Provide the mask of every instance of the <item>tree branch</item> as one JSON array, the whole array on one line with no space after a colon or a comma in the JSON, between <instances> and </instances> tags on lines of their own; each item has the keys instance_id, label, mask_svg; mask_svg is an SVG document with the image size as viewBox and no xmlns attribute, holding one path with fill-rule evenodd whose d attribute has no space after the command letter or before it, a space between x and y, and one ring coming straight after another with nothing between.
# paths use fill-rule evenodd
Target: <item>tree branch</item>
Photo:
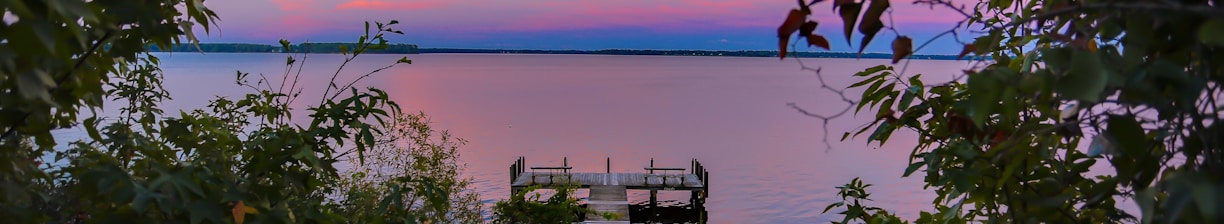
<instances>
[{"instance_id":1,"label":"tree branch","mask_svg":"<svg viewBox=\"0 0 1224 224\"><path fill-rule=\"evenodd\" d=\"M68 77L72 76L73 72L77 71L85 64L85 60L95 53L105 42L113 36L114 32L113 30L107 32L90 47L74 64L72 70L70 70L64 75L55 80L56 84L57 85L48 91L55 92L62 84L68 80ZM25 112L19 122L20 123L9 126L5 132L0 136L0 140L6 139L14 134L15 134L17 126L20 126L27 119L28 119L32 112Z\"/></svg>"},{"instance_id":2,"label":"tree branch","mask_svg":"<svg viewBox=\"0 0 1224 224\"><path fill-rule=\"evenodd\" d=\"M1215 8L1205 5L1198 5L1192 6L1172 2L1163 4L1157 3L1148 3L1144 2L1134 3L1104 2L1106 3L1090 3L1054 9L1044 13L1034 16L1016 20L995 28L1002 28L1015 26L1028 23L1028 22L1044 20L1067 14L1080 13L1091 10L1113 9L1130 10L1148 10L1171 11L1182 13L1189 13L1211 17L1224 17L1224 9Z\"/></svg>"}]
</instances>

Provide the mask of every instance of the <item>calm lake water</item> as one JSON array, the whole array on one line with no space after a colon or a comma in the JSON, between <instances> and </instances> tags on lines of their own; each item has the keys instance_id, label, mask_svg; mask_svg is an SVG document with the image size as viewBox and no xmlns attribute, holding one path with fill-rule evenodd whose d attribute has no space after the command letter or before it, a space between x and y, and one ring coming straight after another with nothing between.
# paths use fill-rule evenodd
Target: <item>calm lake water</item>
<instances>
[{"instance_id":1,"label":"calm lake water","mask_svg":"<svg viewBox=\"0 0 1224 224\"><path fill-rule=\"evenodd\" d=\"M471 142L461 152L467 175L475 179L475 186L488 206L509 196L507 168L517 156L525 156L529 166L555 166L565 157L576 172L604 172L605 158L610 157L613 172L640 172L653 157L657 166L688 167L689 159L699 159L711 173L710 195L705 205L711 223L824 223L833 216L820 213L825 206L838 200L835 187L860 176L871 185L875 206L891 209L906 218L915 218L920 210L929 210L933 194L923 189L920 177L901 179L914 138L912 133L901 132L885 146L867 145L863 138L836 143L841 134L869 121L873 112L856 118L848 116L829 123L832 150L825 150L820 120L803 116L785 105L792 101L815 112L834 113L844 106L836 95L820 89L815 73L801 70L797 61L769 58L642 56L426 54L409 56L415 64L399 66L367 79L362 83L387 90L408 111L421 110L432 116L433 124ZM164 106L171 109L200 108L216 96L237 96L249 90L232 85L236 70L277 78L283 73L284 54L161 54L167 87L175 99ZM832 86L844 87L858 80L851 73L889 61L870 59L804 59L808 66L819 66ZM308 55L303 80L305 87L304 99L315 99L341 60L341 55ZM968 66L965 61L916 61L910 63L907 74L923 73L925 77L948 77ZM341 79L350 79L398 59L398 55L366 55L349 65ZM664 204L688 201L688 192L659 193ZM630 191L630 201L638 203L648 200L648 191Z\"/></svg>"}]
</instances>

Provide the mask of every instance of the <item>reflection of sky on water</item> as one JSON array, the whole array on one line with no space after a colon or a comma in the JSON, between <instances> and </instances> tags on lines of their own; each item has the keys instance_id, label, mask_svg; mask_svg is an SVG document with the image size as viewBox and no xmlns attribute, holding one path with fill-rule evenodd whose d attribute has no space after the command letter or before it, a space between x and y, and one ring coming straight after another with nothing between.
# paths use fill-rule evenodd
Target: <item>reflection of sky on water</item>
<instances>
[{"instance_id":1,"label":"reflection of sky on water","mask_svg":"<svg viewBox=\"0 0 1224 224\"><path fill-rule=\"evenodd\" d=\"M831 143L834 148L826 153L819 120L805 117L784 106L791 101L817 113L834 113L842 108L839 98L819 89L815 75L800 70L795 61L772 58L631 56L410 54L415 63L390 69L363 82L386 90L410 113L421 109L431 116L436 127L471 141L461 152L469 175L486 205L509 196L507 168L517 156L526 156L528 166L558 166L565 157L576 172L604 172L607 157L611 157L612 172L639 172L654 158L656 166L687 167L690 159L698 159L711 171L711 194L705 206L713 223L801 223L822 222L830 216L819 214L824 206L837 200L835 187L859 176L872 185L874 205L894 210L904 217L916 217L920 210L929 208L933 194L922 189L920 177L899 179L915 136L902 130L886 146L866 145L862 139ZM167 86L175 100L165 103L167 114L176 115L181 108L201 108L217 95L236 97L248 90L233 85L235 69L275 79L283 72L284 54L209 54L178 53L162 56ZM340 60L340 55L309 55L300 85L305 87L302 99L295 106L314 104ZM849 75L887 60L809 59L808 66L820 66L832 86L846 86L856 80ZM928 79L956 73L966 65L963 61L916 61L910 65L909 72L922 71ZM350 64L340 79L347 80L399 58L394 55L368 55ZM864 123L865 119L848 117L829 123L831 141ZM688 201L688 192L662 192L658 199L666 203ZM644 203L649 197L648 191L629 191L631 203ZM84 130L58 130L56 136L84 136ZM308 117L300 114L294 120L304 123ZM118 108L108 106L106 113L113 113ZM576 195L584 198L588 192L581 190ZM856 98L857 90L847 93ZM70 137L56 139L65 143Z\"/></svg>"},{"instance_id":2,"label":"reflection of sky on water","mask_svg":"<svg viewBox=\"0 0 1224 224\"><path fill-rule=\"evenodd\" d=\"M932 198L922 190L920 179L899 179L914 135L902 132L883 149L867 146L861 141L833 143L835 149L825 153L819 120L804 117L784 106L792 101L818 112L834 112L842 106L837 99L818 89L818 83L811 73L800 71L794 61L779 61L775 58L509 55L423 55L413 58L417 64L396 68L392 75L380 76L378 83L395 95L408 110L426 110L438 125L472 141L463 156L484 198L504 198L509 193L507 168L516 156L526 156L529 166L559 165L564 156L576 172L602 172L607 157L612 157L612 172L639 172L654 157L656 166L687 167L689 158L699 159L711 172L711 195L706 204L712 221L734 223L755 222L784 223L822 221L820 209L834 200L835 187L859 175L872 184L879 206L898 209L902 215L915 216ZM836 87L848 85L854 79L847 79L854 71L887 61L843 59L815 59L808 62L820 66ZM957 73L965 62L939 61L912 64L910 71ZM848 118L830 123L833 138L861 123ZM688 193L660 194L660 200L687 201ZM648 191L630 191L630 201L643 202L649 197Z\"/></svg>"}]
</instances>

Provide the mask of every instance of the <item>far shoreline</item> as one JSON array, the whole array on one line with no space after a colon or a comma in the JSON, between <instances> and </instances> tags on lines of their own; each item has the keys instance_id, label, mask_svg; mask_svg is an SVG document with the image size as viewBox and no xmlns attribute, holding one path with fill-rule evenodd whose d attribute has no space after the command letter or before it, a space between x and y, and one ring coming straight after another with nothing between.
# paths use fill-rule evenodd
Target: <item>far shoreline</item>
<instances>
[{"instance_id":1,"label":"far shoreline","mask_svg":"<svg viewBox=\"0 0 1224 224\"><path fill-rule=\"evenodd\" d=\"M392 44L390 49L377 51L366 51L370 54L525 54L548 55L617 55L640 56L741 57L778 57L778 51L762 50L655 50L637 49L568 50L499 49L445 48L419 48L415 45L407 44ZM164 50L156 47L150 47L151 52L192 52L215 53L286 53L282 47L262 44L232 43L202 43L197 46L192 45L180 44ZM788 56L802 58L848 58L871 59L891 59L893 54L885 53L825 52L789 52ZM347 43L312 43L308 50L302 51L304 45L292 45L290 53L337 54L342 53L340 45L354 45ZM959 60L956 55L920 55L909 56L910 59L929 60ZM973 60L978 57L968 56L960 59Z\"/></svg>"}]
</instances>

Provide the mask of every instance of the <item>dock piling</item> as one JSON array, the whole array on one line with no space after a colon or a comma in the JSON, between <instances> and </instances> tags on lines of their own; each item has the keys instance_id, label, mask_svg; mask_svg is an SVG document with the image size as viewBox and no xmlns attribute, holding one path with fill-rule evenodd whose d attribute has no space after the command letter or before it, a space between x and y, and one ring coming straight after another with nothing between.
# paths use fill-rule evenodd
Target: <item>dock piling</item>
<instances>
[{"instance_id":1,"label":"dock piling","mask_svg":"<svg viewBox=\"0 0 1224 224\"><path fill-rule=\"evenodd\" d=\"M652 158L651 157L649 167L652 167L653 169L654 165L654 159ZM652 174L653 174L653 170L650 170L649 173Z\"/></svg>"}]
</instances>

